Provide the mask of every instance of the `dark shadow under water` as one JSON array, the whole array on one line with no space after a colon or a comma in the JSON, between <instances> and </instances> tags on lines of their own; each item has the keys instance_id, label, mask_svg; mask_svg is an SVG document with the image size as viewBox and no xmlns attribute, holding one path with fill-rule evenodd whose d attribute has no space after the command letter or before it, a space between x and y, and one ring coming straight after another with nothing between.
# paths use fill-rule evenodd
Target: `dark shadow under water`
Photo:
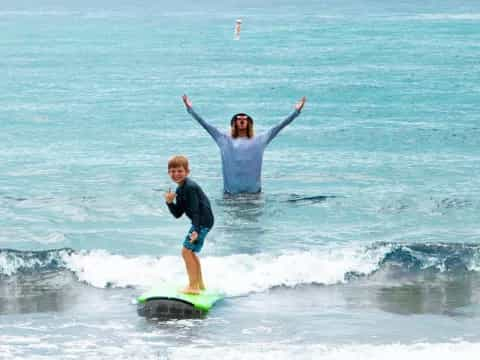
<instances>
[{"instance_id":1,"label":"dark shadow under water","mask_svg":"<svg viewBox=\"0 0 480 360\"><path fill-rule=\"evenodd\" d=\"M269 290L270 294L280 293L286 299L291 298L292 303L301 308L302 304L300 300L308 295L311 311L315 307L314 303L321 302L322 306L341 307L343 302L345 310L374 309L399 315L413 315L428 314L454 316L480 316L480 275L473 272L467 275L458 277L439 277L431 281L425 281L421 280L391 283L384 280L377 282L366 279L350 282L352 283L325 286L320 284L305 284L296 286L292 288L281 286ZM472 307L476 309L472 313Z\"/></svg>"},{"instance_id":2,"label":"dark shadow under water","mask_svg":"<svg viewBox=\"0 0 480 360\"><path fill-rule=\"evenodd\" d=\"M285 201L289 203L302 204L312 204L324 202L330 199L339 198L339 196L333 195L321 195L307 196L303 196L295 194L291 194L289 199Z\"/></svg>"},{"instance_id":3,"label":"dark shadow under water","mask_svg":"<svg viewBox=\"0 0 480 360\"><path fill-rule=\"evenodd\" d=\"M440 314L452 316L465 316L469 306L479 304L480 296L480 282L478 276L467 276L460 279L448 279L429 283L427 282L407 284L400 286L380 287L375 290L375 302L380 310L398 314L408 315L415 314Z\"/></svg>"},{"instance_id":4,"label":"dark shadow under water","mask_svg":"<svg viewBox=\"0 0 480 360\"><path fill-rule=\"evenodd\" d=\"M22 313L55 312L61 312L71 307L79 301L79 295L83 292L86 287L77 281L73 273L66 271L53 270L44 272L28 274L17 274L9 277L3 276L0 280L0 314Z\"/></svg>"}]
</instances>

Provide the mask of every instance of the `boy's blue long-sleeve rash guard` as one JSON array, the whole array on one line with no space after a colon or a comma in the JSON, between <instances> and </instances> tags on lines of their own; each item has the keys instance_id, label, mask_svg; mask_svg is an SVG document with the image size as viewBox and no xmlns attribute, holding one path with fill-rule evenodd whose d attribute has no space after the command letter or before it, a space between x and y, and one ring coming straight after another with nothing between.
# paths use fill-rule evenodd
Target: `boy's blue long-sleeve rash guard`
<instances>
[{"instance_id":1,"label":"boy's blue long-sleeve rash guard","mask_svg":"<svg viewBox=\"0 0 480 360\"><path fill-rule=\"evenodd\" d=\"M166 203L171 213L177 218L181 217L185 213L189 219L190 218L195 231L199 232L202 227L212 228L214 223L214 217L211 208L210 201L199 185L194 181L189 178L186 178L183 184L177 187L176 192L176 203Z\"/></svg>"},{"instance_id":2,"label":"boy's blue long-sleeve rash guard","mask_svg":"<svg viewBox=\"0 0 480 360\"><path fill-rule=\"evenodd\" d=\"M187 110L213 138L220 150L222 162L224 188L224 192L229 194L248 193L257 193L261 191L261 174L264 150L267 146L283 128L293 121L301 113L297 109L279 124L268 131L258 136L251 138L233 138L229 135L222 132L202 119L192 108L188 108Z\"/></svg>"}]
</instances>

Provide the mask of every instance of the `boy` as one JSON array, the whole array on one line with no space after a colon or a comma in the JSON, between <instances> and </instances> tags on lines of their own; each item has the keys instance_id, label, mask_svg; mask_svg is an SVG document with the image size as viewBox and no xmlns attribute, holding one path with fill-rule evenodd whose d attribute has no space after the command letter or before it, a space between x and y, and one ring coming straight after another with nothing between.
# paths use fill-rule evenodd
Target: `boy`
<instances>
[{"instance_id":1,"label":"boy","mask_svg":"<svg viewBox=\"0 0 480 360\"><path fill-rule=\"evenodd\" d=\"M177 218L181 217L184 213L192 220L192 225L183 243L182 256L185 262L189 280L189 285L181 292L189 294L199 294L205 287L202 276L200 261L196 253L199 253L204 243L205 237L213 225L214 219L209 200L198 184L189 178L189 166L188 159L183 156L173 156L168 163L168 173L173 181L178 185L175 193L169 191L165 193L165 199L170 212Z\"/></svg>"}]
</instances>

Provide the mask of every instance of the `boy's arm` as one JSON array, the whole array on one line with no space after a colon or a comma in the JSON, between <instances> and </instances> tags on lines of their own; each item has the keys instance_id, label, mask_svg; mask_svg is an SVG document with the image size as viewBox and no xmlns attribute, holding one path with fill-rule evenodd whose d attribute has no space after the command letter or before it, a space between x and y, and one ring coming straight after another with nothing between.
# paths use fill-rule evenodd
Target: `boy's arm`
<instances>
[{"instance_id":1,"label":"boy's arm","mask_svg":"<svg viewBox=\"0 0 480 360\"><path fill-rule=\"evenodd\" d=\"M186 193L186 209L191 215L192 226L194 227L194 231L199 232L200 230L200 204L199 197L195 189L196 188L189 188L187 192Z\"/></svg>"},{"instance_id":2,"label":"boy's arm","mask_svg":"<svg viewBox=\"0 0 480 360\"><path fill-rule=\"evenodd\" d=\"M172 202L166 202L167 205L170 211L175 218L179 218L184 214L184 210L176 204Z\"/></svg>"},{"instance_id":3,"label":"boy's arm","mask_svg":"<svg viewBox=\"0 0 480 360\"><path fill-rule=\"evenodd\" d=\"M177 198L177 192L172 192L170 188L169 188L165 195L164 195L166 203L170 211L173 215L174 217L178 218L182 216L184 212L184 209L173 201Z\"/></svg>"}]
</instances>

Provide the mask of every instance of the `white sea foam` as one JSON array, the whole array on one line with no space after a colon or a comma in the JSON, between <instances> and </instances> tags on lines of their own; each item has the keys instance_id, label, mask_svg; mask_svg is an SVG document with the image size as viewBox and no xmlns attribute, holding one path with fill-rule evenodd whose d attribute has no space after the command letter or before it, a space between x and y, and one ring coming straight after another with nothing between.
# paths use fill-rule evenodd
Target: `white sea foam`
<instances>
[{"instance_id":1,"label":"white sea foam","mask_svg":"<svg viewBox=\"0 0 480 360\"><path fill-rule=\"evenodd\" d=\"M301 360L305 359L328 360L373 360L377 359L402 360L407 358L411 360L424 360L428 358L438 359L455 358L465 360L471 360L478 359L478 354L480 350L480 343L459 342L461 343L419 343L410 345L402 344L370 345L372 344L339 346L323 345L290 345L266 343L261 343L248 345L208 348L202 348L194 346L178 348L173 348L168 357L173 360L186 359L194 359L198 360L220 358L224 360L237 359L248 360L260 359L271 360L294 359Z\"/></svg>"},{"instance_id":2,"label":"white sea foam","mask_svg":"<svg viewBox=\"0 0 480 360\"><path fill-rule=\"evenodd\" d=\"M411 360L424 360L428 358L441 359L447 359L477 360L480 349L480 343L464 342L437 343L395 344L383 344L379 345L367 344L337 345L297 345L266 343L255 343L224 346L208 347L203 344L174 347L170 347L164 350L152 351L151 347L152 343L134 339L130 339L122 346L99 346L95 339L83 339L85 340L67 341L60 346L48 346L47 349L55 349L60 357L77 359L88 358L145 359L163 359L176 360L193 359L197 360L221 358L223 360L234 360L238 359L247 360L267 359L278 360L288 359L309 360L375 360L379 359L400 360L407 358ZM24 342L20 342L20 337L0 336L0 349L5 359L26 358L44 359L44 356L28 356L32 349L46 349L30 336Z\"/></svg>"},{"instance_id":3,"label":"white sea foam","mask_svg":"<svg viewBox=\"0 0 480 360\"><path fill-rule=\"evenodd\" d=\"M45 258L31 257L33 256L25 257L17 256L13 254L6 252L2 252L0 255L0 274L9 276L13 275L18 272L19 269L33 269L37 267L43 267L47 264L54 262L56 262L56 254L52 253Z\"/></svg>"},{"instance_id":4,"label":"white sea foam","mask_svg":"<svg viewBox=\"0 0 480 360\"><path fill-rule=\"evenodd\" d=\"M476 21L480 20L480 13L459 13L455 14L441 13L433 13L429 14L425 13L426 14L420 14L415 16L416 19L429 20L467 20Z\"/></svg>"},{"instance_id":5,"label":"white sea foam","mask_svg":"<svg viewBox=\"0 0 480 360\"><path fill-rule=\"evenodd\" d=\"M455 341L439 343L389 344L351 344L345 345L272 343L268 342L240 343L225 345L208 345L202 342L193 342L188 345L166 347L164 342L158 340L158 334L135 334L131 333L121 346L114 346L102 343L102 338L74 339L63 339L60 345L57 338L50 339L46 336L40 338L36 335L13 336L0 334L0 350L4 359L18 359L27 357L33 359L44 359L44 356L34 355L31 351L54 351L59 358L81 359L86 358L147 359L188 360L186 359L205 360L219 358L226 360L250 360L265 359L280 360L287 359L308 360L312 359L321 360L375 360L379 359L400 360L407 358L411 360L423 360L431 358L440 360L445 359L477 360L480 349L480 342ZM51 339L49 345L44 344Z\"/></svg>"},{"instance_id":6,"label":"white sea foam","mask_svg":"<svg viewBox=\"0 0 480 360\"><path fill-rule=\"evenodd\" d=\"M26 16L24 17L31 16L66 16L71 15L76 13L69 11L44 10L35 10L31 11L25 10L6 10L4 11L0 11L0 17L5 16Z\"/></svg>"},{"instance_id":7,"label":"white sea foam","mask_svg":"<svg viewBox=\"0 0 480 360\"><path fill-rule=\"evenodd\" d=\"M296 285L313 283L332 284L343 282L345 273L352 271L368 273L374 270L387 249L382 247L368 251L360 247L350 247L309 251L286 252L277 256L269 254L258 254L252 255L242 254L219 257L202 257L202 267L207 285L211 288L220 289L230 296L242 295L253 292L261 292L273 287L283 285L292 287ZM111 286L120 287L133 286L143 288L147 288L164 283L175 283L182 284L187 281L183 261L180 256L166 256L160 257L146 256L130 257L111 254L101 249L89 252L81 252L62 256L65 262L70 270L74 271L80 280L96 287L106 287Z\"/></svg>"}]
</instances>

